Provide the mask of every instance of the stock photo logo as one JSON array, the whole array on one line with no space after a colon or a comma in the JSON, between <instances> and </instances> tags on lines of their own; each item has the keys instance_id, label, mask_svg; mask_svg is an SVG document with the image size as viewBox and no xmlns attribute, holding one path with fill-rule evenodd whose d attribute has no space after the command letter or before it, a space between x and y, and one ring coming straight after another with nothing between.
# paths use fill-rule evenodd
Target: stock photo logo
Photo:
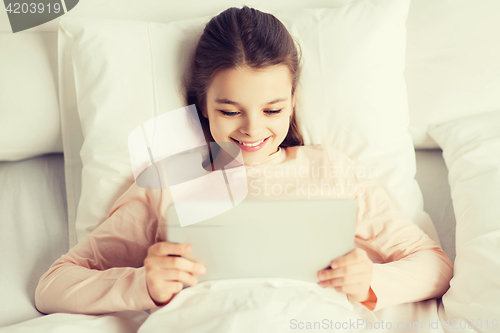
<instances>
[{"instance_id":1,"label":"stock photo logo","mask_svg":"<svg viewBox=\"0 0 500 333\"><path fill-rule=\"evenodd\" d=\"M78 4L79 0L60 0L58 1L42 0L22 1L16 0L3 0L13 33L21 31L43 24L63 15L74 8Z\"/></svg>"},{"instance_id":2,"label":"stock photo logo","mask_svg":"<svg viewBox=\"0 0 500 333\"><path fill-rule=\"evenodd\" d=\"M134 129L129 135L128 142L130 160L135 181L139 187L147 189L164 189L169 188L181 227L197 223L226 212L242 202L248 194L248 187L245 167L240 149L235 143L229 142L206 142L195 105L190 105L163 114L147 121Z\"/></svg>"}]
</instances>

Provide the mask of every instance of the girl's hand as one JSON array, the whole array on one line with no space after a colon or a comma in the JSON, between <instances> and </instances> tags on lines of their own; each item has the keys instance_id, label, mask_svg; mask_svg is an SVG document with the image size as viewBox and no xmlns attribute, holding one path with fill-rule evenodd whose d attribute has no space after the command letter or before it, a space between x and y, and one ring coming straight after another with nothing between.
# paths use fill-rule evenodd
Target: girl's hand
<instances>
[{"instance_id":1,"label":"girl's hand","mask_svg":"<svg viewBox=\"0 0 500 333\"><path fill-rule=\"evenodd\" d=\"M176 293L180 292L183 288L183 283L193 286L197 284L197 280L192 274L204 275L206 271L205 266L180 256L190 253L191 249L189 244L180 244L165 242L159 242L149 247L147 256L144 261L144 266L146 270L146 281L149 294L153 301L158 305L164 305L168 303ZM167 256L169 255L178 255L176 256Z\"/></svg>"},{"instance_id":2,"label":"girl's hand","mask_svg":"<svg viewBox=\"0 0 500 333\"><path fill-rule=\"evenodd\" d=\"M331 262L330 268L318 271L318 277L320 281L320 286L325 287L333 287L336 291L346 293L349 301L360 302L366 301L369 297L370 285L372 277L373 263L368 257L367 252L359 248L356 248L349 253Z\"/></svg>"}]
</instances>

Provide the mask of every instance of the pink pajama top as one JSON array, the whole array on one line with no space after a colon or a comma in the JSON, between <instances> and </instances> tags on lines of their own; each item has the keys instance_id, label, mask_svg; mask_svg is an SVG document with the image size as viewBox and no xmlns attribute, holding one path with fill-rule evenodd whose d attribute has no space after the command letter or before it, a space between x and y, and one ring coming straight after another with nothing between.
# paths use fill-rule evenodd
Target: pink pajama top
<instances>
[{"instance_id":1,"label":"pink pajama top","mask_svg":"<svg viewBox=\"0 0 500 333\"><path fill-rule=\"evenodd\" d=\"M260 199L297 199L352 198L358 201L358 209L355 234L355 246L366 251L373 264L373 272L370 287L376 297L360 304L370 310L375 311L392 305L441 297L449 289L449 282L453 274L453 265L442 249L394 205L384 188L378 181L359 176L354 163L347 155L333 147L321 145L281 148L259 164L254 164L246 167L249 192L245 200ZM36 308L43 313L62 312L66 313L99 314L119 311L157 309L158 307L149 295L146 283L146 271L143 265L149 247L157 242L166 241L166 212L172 201L169 190L155 190L139 188L135 183L114 203L106 220L89 235L52 264L48 271L41 276L35 294Z\"/></svg>"}]
</instances>

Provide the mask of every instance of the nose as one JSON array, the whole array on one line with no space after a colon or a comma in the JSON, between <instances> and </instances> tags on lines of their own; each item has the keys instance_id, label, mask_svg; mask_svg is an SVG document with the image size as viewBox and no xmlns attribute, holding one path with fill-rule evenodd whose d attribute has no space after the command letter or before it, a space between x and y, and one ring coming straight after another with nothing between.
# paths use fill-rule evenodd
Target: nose
<instances>
[{"instance_id":1,"label":"nose","mask_svg":"<svg viewBox=\"0 0 500 333\"><path fill-rule=\"evenodd\" d=\"M253 114L248 114L244 117L243 118L243 122L240 128L240 132L248 136L248 137L255 138L262 132L264 125L263 127L262 119L257 115Z\"/></svg>"}]
</instances>

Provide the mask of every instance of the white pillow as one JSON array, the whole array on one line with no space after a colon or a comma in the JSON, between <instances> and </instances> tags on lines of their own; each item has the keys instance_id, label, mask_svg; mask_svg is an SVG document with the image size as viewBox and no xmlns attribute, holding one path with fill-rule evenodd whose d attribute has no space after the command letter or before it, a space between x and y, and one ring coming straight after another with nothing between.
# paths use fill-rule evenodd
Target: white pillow
<instances>
[{"instance_id":1,"label":"white pillow","mask_svg":"<svg viewBox=\"0 0 500 333\"><path fill-rule=\"evenodd\" d=\"M63 122L63 139L68 150L67 179L74 191L68 191L69 210L77 208L76 223L69 212L70 230L76 230L78 242L106 219L113 203L134 181L128 155L127 138L132 130L149 119L185 105L180 89L180 79L184 73L199 36L210 17L161 24L136 21L75 17L61 19L60 49L61 89L68 89L67 94L62 91L61 109ZM411 136L407 130L408 122L406 87L404 79L405 29L409 0L382 0L378 1L358 0L340 8L299 10L277 14L301 45L304 65L300 84L297 91L299 99L297 110L306 144L324 143L334 145L362 163L379 168L378 180L385 185L397 205L439 244L436 231L429 217L422 209L423 202L420 190L415 179L415 158ZM77 111L85 141L79 145ZM83 170L77 167L79 146ZM76 92L78 105L70 97ZM81 198L77 197L81 183ZM74 81L70 78L74 69Z\"/></svg>"},{"instance_id":2,"label":"white pillow","mask_svg":"<svg viewBox=\"0 0 500 333\"><path fill-rule=\"evenodd\" d=\"M0 161L16 161L44 154L63 152L57 93L57 78L55 74L57 66L57 42L55 33L0 33Z\"/></svg>"},{"instance_id":3,"label":"white pillow","mask_svg":"<svg viewBox=\"0 0 500 333\"><path fill-rule=\"evenodd\" d=\"M469 0L420 0L411 2L407 24L407 47L405 76L408 87L408 100L410 116L410 132L413 137L415 148L438 148L437 144L427 133L428 125L441 123L471 115L500 109L500 18L500 1L496 0L473 1Z\"/></svg>"},{"instance_id":4,"label":"white pillow","mask_svg":"<svg viewBox=\"0 0 500 333\"><path fill-rule=\"evenodd\" d=\"M450 283L450 288L442 299L447 318L454 318L474 319L475 325L482 324L485 330L487 319L491 329L493 319L499 320L500 306L500 289L498 284L500 272L500 110L462 118L439 125L430 126L429 133L443 150L443 156L449 171L449 180L456 219L456 255L454 267L454 276Z\"/></svg>"}]
</instances>

